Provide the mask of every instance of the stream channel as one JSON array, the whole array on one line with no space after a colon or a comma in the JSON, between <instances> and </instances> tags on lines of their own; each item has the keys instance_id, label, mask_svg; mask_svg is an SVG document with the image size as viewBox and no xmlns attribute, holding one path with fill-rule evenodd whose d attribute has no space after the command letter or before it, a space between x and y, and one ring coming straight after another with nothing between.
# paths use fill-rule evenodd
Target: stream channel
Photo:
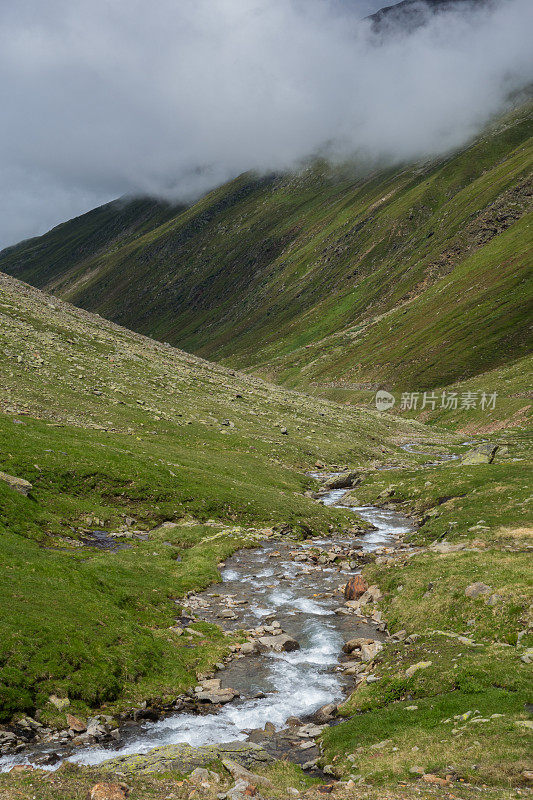
<instances>
[{"instance_id":1,"label":"stream channel","mask_svg":"<svg viewBox=\"0 0 533 800\"><path fill-rule=\"evenodd\" d=\"M343 642L355 637L386 638L375 623L363 622L359 617L334 612L345 603L341 589L349 578L360 571L360 565L351 570L346 563L317 564L299 559L308 548L358 547L363 554L395 546L397 538L413 529L411 522L399 513L374 507L358 507L351 510L376 528L363 535L336 535L299 541L279 539L268 540L260 547L238 551L226 561L221 573L223 582L195 596L199 604L194 611L196 618L223 625L226 630L251 629L277 621L285 633L297 640L301 648L289 652L270 652L235 659L216 675L225 687L231 687L239 693L238 698L222 706L214 713L202 714L178 712L157 721L137 723L123 731L120 743L113 746L97 744L68 753L50 745L40 748L40 753L54 750L63 759L93 766L115 756L145 753L155 747L186 742L194 746L247 740L250 731L272 723L279 731L289 717L307 718L325 704L340 702L353 685L353 678L342 674ZM0 759L0 771L32 759L30 751ZM322 494L321 501L326 505L341 507L346 488ZM220 619L220 610L230 607L234 615L234 619Z\"/></svg>"}]
</instances>

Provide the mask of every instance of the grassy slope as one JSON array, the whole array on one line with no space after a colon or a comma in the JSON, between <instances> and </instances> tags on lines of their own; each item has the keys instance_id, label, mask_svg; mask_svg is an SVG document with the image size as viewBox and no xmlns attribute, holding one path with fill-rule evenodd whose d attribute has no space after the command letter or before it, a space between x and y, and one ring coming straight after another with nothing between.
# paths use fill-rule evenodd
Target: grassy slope
<instances>
[{"instance_id":1,"label":"grassy slope","mask_svg":"<svg viewBox=\"0 0 533 800\"><path fill-rule=\"evenodd\" d=\"M348 521L346 514L329 510L302 495L309 481L303 473L318 458L361 465L386 458L406 461L397 443L426 435L419 424L382 419L377 413L347 411L329 402L276 388L152 341L79 310L5 276L0 276L0 337L1 359L0 470L29 480L34 486L27 498L0 481L0 551L5 570L0 590L3 611L0 627L0 714L5 718L15 711L43 706L50 691L68 692L80 711L88 705L114 701L130 703L147 696L175 694L193 679L195 671L218 659L223 645L215 628L205 628L206 638L184 642L169 631L176 614L176 600L187 591L218 579L217 562L236 547L253 541L258 529L274 526L319 530ZM78 546L86 531L100 527L104 530L151 530L149 541L124 540L133 547L112 554ZM153 531L165 519L181 523L173 530Z\"/></svg>"},{"instance_id":2,"label":"grassy slope","mask_svg":"<svg viewBox=\"0 0 533 800\"><path fill-rule=\"evenodd\" d=\"M499 367L489 370L469 379L442 386L426 393L426 404L424 408L424 392L418 392L416 409L401 410L402 392L394 391L395 405L390 412L410 419L417 419L431 425L469 435L497 435L506 429L513 430L516 438L522 433L526 436L531 424L532 402L531 379L533 356L524 356ZM315 390L316 395L324 396L343 404L348 403L370 409L375 407L375 389L353 389L339 386L326 392ZM495 394L494 407L483 407L482 400L483 392L489 398ZM463 407L463 398L468 392L474 399L475 407ZM445 408L454 393L457 400L457 408Z\"/></svg>"},{"instance_id":3,"label":"grassy slope","mask_svg":"<svg viewBox=\"0 0 533 800\"><path fill-rule=\"evenodd\" d=\"M296 176L255 178L246 175L212 192L190 208L140 236L81 262L67 254L59 260L50 258L58 236L46 235L30 247L24 244L0 256L0 267L122 324L211 358L246 367L291 386L320 385L326 393L338 381L348 385L368 382L421 389L463 379L526 354L530 341L524 321L531 234L526 212L531 205L531 123L529 105L503 119L465 150L434 162L356 176L356 170L334 170L318 163Z\"/></svg>"},{"instance_id":4,"label":"grassy slope","mask_svg":"<svg viewBox=\"0 0 533 800\"><path fill-rule=\"evenodd\" d=\"M357 774L372 782L414 781L418 770L445 775L449 773L473 783L505 786L523 783L522 770L527 769L531 732L517 723L530 718L524 705L530 700L531 667L520 658L533 643L531 632L531 577L530 566L533 528L527 472L531 470L531 451L521 436L503 435L510 451L489 465L466 467L455 464L417 470L370 474L354 493L360 503L384 502L384 495L399 509L418 516L423 524L410 540L421 549L416 556L370 567L366 569L368 581L379 584L385 594L380 604L393 632L403 629L419 638L411 645L389 643L379 657L374 672L381 680L358 687L342 709L349 720L329 730L325 738L325 760L334 763L341 774ZM471 600L464 595L465 588L478 580L489 585L497 596L494 604L487 603L487 595ZM464 545L465 549L441 555L426 547L441 540ZM432 664L408 679L404 672L409 665L428 660ZM456 717L467 713L484 721L478 723ZM473 644L459 641L448 634L465 635Z\"/></svg>"}]
</instances>

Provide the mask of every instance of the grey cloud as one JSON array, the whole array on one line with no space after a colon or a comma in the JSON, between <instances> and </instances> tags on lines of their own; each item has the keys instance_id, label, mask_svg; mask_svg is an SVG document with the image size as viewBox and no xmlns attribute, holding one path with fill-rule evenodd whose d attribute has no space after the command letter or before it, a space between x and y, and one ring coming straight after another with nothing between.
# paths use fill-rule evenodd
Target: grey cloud
<instances>
[{"instance_id":1,"label":"grey cloud","mask_svg":"<svg viewBox=\"0 0 533 800\"><path fill-rule=\"evenodd\" d=\"M149 193L188 200L242 171L284 169L325 148L332 157L398 161L441 153L464 143L505 104L508 94L533 79L530 33L533 26L533 4L528 0L504 0L481 11L452 11L434 16L423 29L377 42L359 16L382 5L370 0L163 0L153 3L137 0L21 0L0 8L0 85L2 92L0 138L0 240L4 245L40 232L66 218L123 193Z\"/></svg>"}]
</instances>

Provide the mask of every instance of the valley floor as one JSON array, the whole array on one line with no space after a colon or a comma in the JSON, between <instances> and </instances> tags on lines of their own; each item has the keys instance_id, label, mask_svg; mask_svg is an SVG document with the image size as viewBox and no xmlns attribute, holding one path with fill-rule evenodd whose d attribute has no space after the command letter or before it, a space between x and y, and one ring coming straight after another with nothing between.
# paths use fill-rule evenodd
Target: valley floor
<instances>
[{"instance_id":1,"label":"valley floor","mask_svg":"<svg viewBox=\"0 0 533 800\"><path fill-rule=\"evenodd\" d=\"M418 528L404 540L409 547L379 557L364 567L363 577L383 594L373 607L387 623L391 637L361 672L356 689L339 709L339 719L320 736L325 776L317 782L286 761L266 768L273 787L259 796L317 798L328 792L340 798L510 798L530 794L532 727L530 695L533 638L531 634L531 446L520 415L510 428L494 426L490 433L496 456L434 463L442 452L464 453L454 420L447 416L443 428L288 391L196 358L130 332L0 275L1 399L0 551L4 566L0 628L0 742L9 751L9 731L32 728L30 720L64 733L69 712L83 720L98 711L115 716L147 703L164 704L195 685L198 673L208 673L236 641L209 621L176 628L188 594L220 581L219 563L239 548L256 546L267 536L293 536L295 540L358 527L353 512L318 504L312 469L355 470L357 483L345 500L355 506L371 504L410 514ZM0 775L1 800L69 800L80 797L104 775L96 768L67 766L55 771L17 771ZM222 782L196 787L185 774L129 775L130 800L213 798L233 785L220 763L213 764Z\"/></svg>"}]
</instances>

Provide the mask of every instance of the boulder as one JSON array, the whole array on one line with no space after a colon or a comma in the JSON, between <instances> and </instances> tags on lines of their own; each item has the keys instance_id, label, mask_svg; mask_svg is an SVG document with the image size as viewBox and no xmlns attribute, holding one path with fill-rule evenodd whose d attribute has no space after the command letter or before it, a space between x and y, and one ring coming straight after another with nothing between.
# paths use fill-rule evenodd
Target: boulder
<instances>
[{"instance_id":1,"label":"boulder","mask_svg":"<svg viewBox=\"0 0 533 800\"><path fill-rule=\"evenodd\" d=\"M258 744L251 742L244 742L238 741L214 745L194 746L184 743L161 746L142 754L121 755L102 763L98 769L115 774L138 776L145 773L170 772L177 772L183 774L189 773L196 767L209 767L214 761L228 758L248 769L255 769L273 761L273 757Z\"/></svg>"},{"instance_id":2,"label":"boulder","mask_svg":"<svg viewBox=\"0 0 533 800\"><path fill-rule=\"evenodd\" d=\"M359 600L361 605L372 602L377 602L383 596L378 586L376 585L372 585L362 594Z\"/></svg>"},{"instance_id":3,"label":"boulder","mask_svg":"<svg viewBox=\"0 0 533 800\"><path fill-rule=\"evenodd\" d=\"M198 691L204 690L205 691L210 691L217 690L221 688L221 679L205 679L201 681L201 686Z\"/></svg>"},{"instance_id":4,"label":"boulder","mask_svg":"<svg viewBox=\"0 0 533 800\"><path fill-rule=\"evenodd\" d=\"M215 704L224 704L230 702L240 694L237 691L231 688L220 688L222 689L203 690L196 692L195 696L199 701L208 702Z\"/></svg>"},{"instance_id":5,"label":"boulder","mask_svg":"<svg viewBox=\"0 0 533 800\"><path fill-rule=\"evenodd\" d=\"M0 479L8 484L12 489L25 496L27 496L33 487L31 483L22 478L16 477L0 471Z\"/></svg>"},{"instance_id":6,"label":"boulder","mask_svg":"<svg viewBox=\"0 0 533 800\"><path fill-rule=\"evenodd\" d=\"M365 637L357 637L346 642L342 649L345 654L350 654L356 650L361 650L362 646L374 643L375 640Z\"/></svg>"},{"instance_id":7,"label":"boulder","mask_svg":"<svg viewBox=\"0 0 533 800\"><path fill-rule=\"evenodd\" d=\"M346 600L356 600L363 596L363 594L368 590L368 585L365 579L360 575L355 575L347 581L344 591L344 596Z\"/></svg>"},{"instance_id":8,"label":"boulder","mask_svg":"<svg viewBox=\"0 0 533 800\"><path fill-rule=\"evenodd\" d=\"M466 465L476 465L492 463L495 455L498 450L498 445L488 444L484 444L469 451L462 457L461 464Z\"/></svg>"},{"instance_id":9,"label":"boulder","mask_svg":"<svg viewBox=\"0 0 533 800\"><path fill-rule=\"evenodd\" d=\"M69 729L75 732L82 733L86 731L86 725L83 721L76 717L68 713L67 712L66 718Z\"/></svg>"},{"instance_id":10,"label":"boulder","mask_svg":"<svg viewBox=\"0 0 533 800\"><path fill-rule=\"evenodd\" d=\"M263 636L258 638L259 644L266 648L275 652L290 652L301 648L300 647L299 643L293 638L285 634L279 634L277 635Z\"/></svg>"},{"instance_id":11,"label":"boulder","mask_svg":"<svg viewBox=\"0 0 533 800\"><path fill-rule=\"evenodd\" d=\"M260 649L256 641L246 642L241 645L240 652L245 655L249 655L253 654L258 653Z\"/></svg>"},{"instance_id":12,"label":"boulder","mask_svg":"<svg viewBox=\"0 0 533 800\"><path fill-rule=\"evenodd\" d=\"M105 782L96 784L87 794L87 800L127 800L129 793L129 787L123 783L109 783Z\"/></svg>"},{"instance_id":13,"label":"boulder","mask_svg":"<svg viewBox=\"0 0 533 800\"><path fill-rule=\"evenodd\" d=\"M338 489L351 488L356 485L359 479L359 476L357 472L346 472L341 475L331 478L323 483L323 489L329 491Z\"/></svg>"},{"instance_id":14,"label":"boulder","mask_svg":"<svg viewBox=\"0 0 533 800\"><path fill-rule=\"evenodd\" d=\"M337 704L331 703L323 706L314 714L314 718L317 722L322 723L327 723L335 717L337 710Z\"/></svg>"},{"instance_id":15,"label":"boulder","mask_svg":"<svg viewBox=\"0 0 533 800\"><path fill-rule=\"evenodd\" d=\"M363 662L367 663L373 661L376 655L383 649L383 645L380 642L376 641L370 644L366 644L362 645L360 653L360 657Z\"/></svg>"},{"instance_id":16,"label":"boulder","mask_svg":"<svg viewBox=\"0 0 533 800\"><path fill-rule=\"evenodd\" d=\"M268 778L261 776L255 774L231 759L229 758L222 758L222 764L235 780L243 780L255 786L262 786L268 788L272 788L273 784Z\"/></svg>"},{"instance_id":17,"label":"boulder","mask_svg":"<svg viewBox=\"0 0 533 800\"><path fill-rule=\"evenodd\" d=\"M108 732L107 728L96 718L92 718L88 720L86 728L86 733L96 739L106 738Z\"/></svg>"}]
</instances>

